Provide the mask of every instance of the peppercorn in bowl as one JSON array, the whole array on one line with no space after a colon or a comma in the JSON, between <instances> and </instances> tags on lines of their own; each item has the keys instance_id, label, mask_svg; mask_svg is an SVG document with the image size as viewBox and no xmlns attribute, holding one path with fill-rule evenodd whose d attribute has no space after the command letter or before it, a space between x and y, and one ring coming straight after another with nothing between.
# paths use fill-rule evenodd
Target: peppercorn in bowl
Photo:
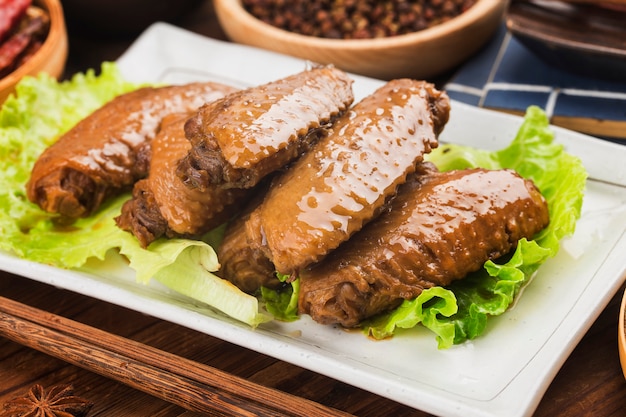
<instances>
[{"instance_id":1,"label":"peppercorn in bowl","mask_svg":"<svg viewBox=\"0 0 626 417\"><path fill-rule=\"evenodd\" d=\"M312 0L214 0L215 9L222 28L230 39L236 42L266 49L324 64L332 64L346 71L381 79L407 77L421 79L434 77L454 68L475 53L492 35L500 23L507 4L506 0Z\"/></svg>"},{"instance_id":2,"label":"peppercorn in bowl","mask_svg":"<svg viewBox=\"0 0 626 417\"><path fill-rule=\"evenodd\" d=\"M9 95L14 92L15 86L24 76L35 76L43 72L55 78L61 77L65 67L68 50L68 42L64 16L60 0L20 0L11 2L0 2L0 12L4 17L0 23L0 103L4 102Z\"/></svg>"}]
</instances>

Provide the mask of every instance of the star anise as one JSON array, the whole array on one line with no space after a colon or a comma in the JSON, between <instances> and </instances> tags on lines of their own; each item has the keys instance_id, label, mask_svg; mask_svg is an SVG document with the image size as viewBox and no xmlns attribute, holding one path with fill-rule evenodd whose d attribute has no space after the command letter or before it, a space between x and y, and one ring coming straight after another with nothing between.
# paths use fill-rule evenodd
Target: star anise
<instances>
[{"instance_id":1,"label":"star anise","mask_svg":"<svg viewBox=\"0 0 626 417\"><path fill-rule=\"evenodd\" d=\"M33 386L25 396L14 399L4 404L3 408L0 412L0 417L85 417L94 404L84 399L73 395L73 389L72 385L59 385L52 387L47 393L41 385L38 384Z\"/></svg>"}]
</instances>

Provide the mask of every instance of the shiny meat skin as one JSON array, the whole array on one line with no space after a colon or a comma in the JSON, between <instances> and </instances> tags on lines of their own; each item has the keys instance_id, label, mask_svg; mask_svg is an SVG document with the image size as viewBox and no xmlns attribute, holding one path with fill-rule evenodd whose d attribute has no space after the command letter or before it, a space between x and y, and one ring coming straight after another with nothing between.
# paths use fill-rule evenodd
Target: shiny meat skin
<instances>
[{"instance_id":1,"label":"shiny meat skin","mask_svg":"<svg viewBox=\"0 0 626 417\"><path fill-rule=\"evenodd\" d=\"M210 184L218 184L224 187L248 188L254 186L266 175L281 168L307 150L324 132L326 126L349 107L353 101L352 80L343 72L331 66L315 68L263 85L250 88L227 96L222 99L204 106L188 122L184 129L193 146L188 155L181 161L178 172L180 177L189 187L203 189Z\"/></svg>"},{"instance_id":2,"label":"shiny meat skin","mask_svg":"<svg viewBox=\"0 0 626 417\"><path fill-rule=\"evenodd\" d=\"M251 244L261 249L274 264L278 272L289 275L298 273L301 268L319 260L377 215L389 197L394 195L398 186L405 182L407 176L431 149L438 146L437 137L448 119L449 101L446 94L435 89L432 84L405 79L391 81L361 101L334 123L329 135L320 141L275 181L263 202L250 216L248 231Z\"/></svg>"},{"instance_id":3,"label":"shiny meat skin","mask_svg":"<svg viewBox=\"0 0 626 417\"><path fill-rule=\"evenodd\" d=\"M192 83L192 84L154 88L147 87L119 96L106 104L81 121L44 152L35 163L27 189L28 198L46 211L71 219L88 216L96 210L105 198L131 186L134 182L147 174L150 156L149 143L156 133L163 117L168 114L195 110L203 104L225 96L224 86L212 83Z\"/></svg>"},{"instance_id":4,"label":"shiny meat skin","mask_svg":"<svg viewBox=\"0 0 626 417\"><path fill-rule=\"evenodd\" d=\"M277 288L281 282L276 278L274 266L260 249L249 244L246 231L251 209L257 206L262 199L261 193L249 206L247 211L237 217L228 225L223 239L218 249L217 253L221 266L219 275L228 280L245 292L253 294L261 287Z\"/></svg>"},{"instance_id":5,"label":"shiny meat skin","mask_svg":"<svg viewBox=\"0 0 626 417\"><path fill-rule=\"evenodd\" d=\"M303 314L309 314L315 321L326 324L338 323L346 327L356 326L364 319L396 307L405 299L415 298L423 289L435 286L445 286L481 268L486 260L495 259L510 252L521 238L530 238L547 226L549 219L546 202L532 182L509 170L491 171L477 169L439 173L430 168L430 173L415 176L401 187L387 210L320 263L300 272L299 310Z\"/></svg>"},{"instance_id":6,"label":"shiny meat skin","mask_svg":"<svg viewBox=\"0 0 626 417\"><path fill-rule=\"evenodd\" d=\"M123 205L121 215L115 219L119 227L134 234L144 248L160 236L173 237L197 237L224 223L237 211L239 206L243 206L252 190L228 189L213 187L203 192L187 188L180 180L176 174L177 161L187 153L190 145L184 134L184 124L188 118L188 114L177 114L164 117L159 133L151 142L151 159L148 177L135 183L132 198Z\"/></svg>"}]
</instances>

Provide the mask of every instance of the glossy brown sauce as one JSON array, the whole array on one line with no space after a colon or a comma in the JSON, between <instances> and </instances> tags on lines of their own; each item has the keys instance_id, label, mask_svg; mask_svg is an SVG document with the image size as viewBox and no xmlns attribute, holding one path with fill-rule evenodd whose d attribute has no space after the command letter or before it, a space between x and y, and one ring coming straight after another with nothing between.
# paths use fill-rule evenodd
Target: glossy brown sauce
<instances>
[{"instance_id":1,"label":"glossy brown sauce","mask_svg":"<svg viewBox=\"0 0 626 417\"><path fill-rule=\"evenodd\" d=\"M266 252L280 273L292 273L307 264L315 261L347 239L365 223L375 216L386 200L414 169L425 153L437 146L437 133L440 129L433 118L431 101L439 101L444 113L449 111L447 97L425 83L405 79L391 81L375 93L358 103L348 112L335 122L329 135L316 144L312 150L303 156L282 176L275 182L262 204L250 217L259 227L254 240L266 248Z\"/></svg>"},{"instance_id":2,"label":"glossy brown sauce","mask_svg":"<svg viewBox=\"0 0 626 417\"><path fill-rule=\"evenodd\" d=\"M477 171L469 175L452 177L446 182L430 185L425 185L424 199L419 201L420 209L410 213L411 217L406 221L409 229L414 229L415 225L419 225L420 235L425 241L434 242L438 241L442 234L454 234L462 225L476 222L480 217L489 216L498 216L498 212L506 207L529 198L528 189L513 181L513 176L510 171ZM482 184L478 188L476 184Z\"/></svg>"},{"instance_id":3,"label":"glossy brown sauce","mask_svg":"<svg viewBox=\"0 0 626 417\"><path fill-rule=\"evenodd\" d=\"M428 145L424 143L423 138L432 135L433 129L429 110L422 96L414 91L408 92L400 88L393 88L381 93L386 95L374 110L358 106L346 118L340 119L333 128L337 132L336 141L328 141L328 146L315 148L314 159L320 164L312 175L323 180L315 188L306 190L298 202L297 222L307 228L329 230L339 229L344 232L348 232L350 220L354 214L376 204L378 200L389 192L414 164L416 156L428 150ZM437 143L431 142L430 146L435 147ZM389 154L393 149L393 157Z\"/></svg>"},{"instance_id":4,"label":"glossy brown sauce","mask_svg":"<svg viewBox=\"0 0 626 417\"><path fill-rule=\"evenodd\" d=\"M363 319L395 307L404 299L413 299L425 288L447 285L481 268L485 261L510 253L521 237L531 238L548 224L548 210L545 200L531 182L508 170L490 171L479 169L439 173L431 169L401 186L396 197L386 211L318 264L301 272L300 309L320 322L355 326Z\"/></svg>"},{"instance_id":5,"label":"glossy brown sauce","mask_svg":"<svg viewBox=\"0 0 626 417\"><path fill-rule=\"evenodd\" d=\"M242 91L220 102L215 103L214 109L204 121L204 126L210 126L210 134L228 163L237 168L249 168L296 140L311 128L319 125L347 107L352 101L351 81L346 74L332 67L322 67L303 72L274 82Z\"/></svg>"},{"instance_id":6,"label":"glossy brown sauce","mask_svg":"<svg viewBox=\"0 0 626 417\"><path fill-rule=\"evenodd\" d=\"M152 155L150 173L146 180L154 195L162 216L167 222L169 228L175 233L181 235L195 235L209 230L214 227L219 226L233 214L224 212L225 208L231 206L236 199L243 198L245 191L236 189L225 189L214 187L203 192L186 187L176 176L177 161L185 156L191 145L185 137L183 129L187 116L179 116L176 120L165 126L159 133L152 143Z\"/></svg>"},{"instance_id":7,"label":"glossy brown sauce","mask_svg":"<svg viewBox=\"0 0 626 417\"><path fill-rule=\"evenodd\" d=\"M185 85L156 88L144 88L119 96L103 106L81 121L45 151L35 163L27 189L29 199L46 211L72 218L90 215L107 196L133 184L136 180L147 175L149 160L149 142L154 138L163 117L168 114L195 110L204 103L225 96L214 83L193 83Z\"/></svg>"}]
</instances>

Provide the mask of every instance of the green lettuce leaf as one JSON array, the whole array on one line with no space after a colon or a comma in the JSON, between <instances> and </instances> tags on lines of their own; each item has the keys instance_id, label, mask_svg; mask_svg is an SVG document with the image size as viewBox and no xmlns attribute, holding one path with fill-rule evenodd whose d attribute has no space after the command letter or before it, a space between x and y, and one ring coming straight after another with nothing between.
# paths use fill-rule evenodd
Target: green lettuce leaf
<instances>
[{"instance_id":1,"label":"green lettuce leaf","mask_svg":"<svg viewBox=\"0 0 626 417\"><path fill-rule=\"evenodd\" d=\"M219 267L216 254L211 246L205 242L180 239L158 240L144 250L132 235L119 229L114 222L129 194L108 200L94 215L69 225L60 225L55 216L44 212L26 198L25 189L33 165L41 152L80 120L117 95L136 89L139 85L125 81L115 64L104 63L98 76L92 71L74 76L71 80L60 83L46 75L25 78L16 86L16 95L9 97L0 111L0 232L2 236L0 248L26 259L63 268L81 268L91 258L103 260L110 250L117 250L128 259L130 267L135 270L138 281L147 283L152 277L174 290L208 304L230 316L252 326L268 320L268 316L260 312L257 299L240 291L231 284L213 274Z\"/></svg>"},{"instance_id":2,"label":"green lettuce leaf","mask_svg":"<svg viewBox=\"0 0 626 417\"><path fill-rule=\"evenodd\" d=\"M501 315L511 306L519 292L543 263L558 252L560 239L574 233L577 220L580 216L587 175L580 159L568 154L562 146L553 142L554 136L545 112L536 106L531 106L527 110L524 120L515 138L506 148L493 152L456 145L443 145L427 157L442 170L461 169L481 166L490 169L510 168L515 170L523 176L532 179L547 200L550 214L550 225L531 240L522 239L511 256L500 263L490 261L486 262L483 270L454 283L447 288L456 298L457 311L453 314L446 314L452 310L440 311L439 302L433 303L431 298L418 297L413 300L405 301L399 309L365 324L364 331L376 338L390 337L397 327L403 328L407 327L405 316L411 316L410 325L422 324L437 335L438 347L445 348L477 337L484 333L488 317ZM442 303L452 303L452 297L447 293L437 293Z\"/></svg>"},{"instance_id":3,"label":"green lettuce leaf","mask_svg":"<svg viewBox=\"0 0 626 417\"><path fill-rule=\"evenodd\" d=\"M294 281L287 283L290 276L288 275L277 273L277 277L281 282L286 283L283 288L276 290L264 287L261 287L261 297L265 303L265 307L270 314L275 318L284 321L294 321L299 318L298 311L298 303L299 285L300 281L297 277Z\"/></svg>"},{"instance_id":4,"label":"green lettuce leaf","mask_svg":"<svg viewBox=\"0 0 626 417\"><path fill-rule=\"evenodd\" d=\"M451 346L455 336L455 324L442 319L440 317L450 317L459 311L455 294L451 291L442 287L434 287L424 290L415 300L406 300L396 309L388 314L375 317L365 325L369 334L376 339L382 339L392 336L398 328L407 329L412 328L421 323L435 333L440 348L447 348Z\"/></svg>"}]
</instances>

